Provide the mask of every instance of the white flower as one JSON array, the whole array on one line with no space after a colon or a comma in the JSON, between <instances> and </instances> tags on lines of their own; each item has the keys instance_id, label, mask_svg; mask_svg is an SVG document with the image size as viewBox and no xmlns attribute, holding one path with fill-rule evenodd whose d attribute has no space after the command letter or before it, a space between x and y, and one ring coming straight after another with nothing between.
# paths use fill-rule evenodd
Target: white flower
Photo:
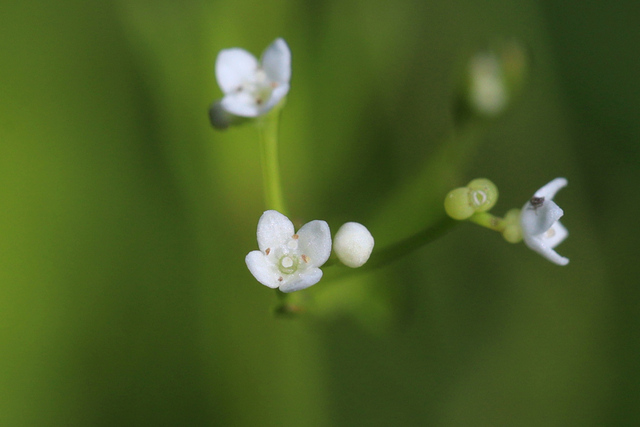
<instances>
[{"instance_id":1,"label":"white flower","mask_svg":"<svg viewBox=\"0 0 640 427\"><path fill-rule=\"evenodd\" d=\"M244 49L234 48L222 50L219 54L216 61L215 70L217 81L224 94L223 99L218 103L214 103L212 110L217 109L218 116L222 115L221 108L224 112L243 117L255 117L265 114L270 110L288 94L291 75L291 53L287 44L282 38L278 38L266 48L259 63L255 57Z\"/></svg>"},{"instance_id":2,"label":"white flower","mask_svg":"<svg viewBox=\"0 0 640 427\"><path fill-rule=\"evenodd\" d=\"M245 261L248 268L255 278L261 283L271 288L278 288L283 292L291 292L303 289L316 284L321 278L323 273L319 268L328 260L331 250L331 236L329 226L325 221L317 220L307 223L295 234L292 222L285 216L274 210L267 210L260 218L257 229L258 250L250 252L246 257Z\"/></svg>"},{"instance_id":3,"label":"white flower","mask_svg":"<svg viewBox=\"0 0 640 427\"><path fill-rule=\"evenodd\" d=\"M360 267L368 261L374 246L374 241L373 237L369 231L364 225L354 222L349 222L342 225L335 236L334 243L334 250L340 261L347 266L354 268Z\"/></svg>"},{"instance_id":4,"label":"white flower","mask_svg":"<svg viewBox=\"0 0 640 427\"><path fill-rule=\"evenodd\" d=\"M568 183L565 178L556 178L538 190L530 200L523 207L520 220L524 241L528 247L539 253L549 260L559 265L568 265L569 259L561 256L553 249L566 238L568 234L567 229L558 221L563 215L563 211L553 200L556 193Z\"/></svg>"}]
</instances>

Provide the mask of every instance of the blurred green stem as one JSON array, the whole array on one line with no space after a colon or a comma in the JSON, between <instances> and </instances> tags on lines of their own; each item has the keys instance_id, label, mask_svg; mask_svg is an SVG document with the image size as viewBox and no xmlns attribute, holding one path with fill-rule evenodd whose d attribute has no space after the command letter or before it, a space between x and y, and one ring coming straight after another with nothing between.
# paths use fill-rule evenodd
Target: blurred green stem
<instances>
[{"instance_id":1,"label":"blurred green stem","mask_svg":"<svg viewBox=\"0 0 640 427\"><path fill-rule=\"evenodd\" d=\"M437 223L444 217L443 201L447 192L451 190L460 179L467 161L473 156L477 144L486 129L486 125L483 121L471 120L460 124L448 135L437 149L432 153L418 172L400 184L398 190L394 191L387 200L381 202L380 208L371 222L371 229L376 237L376 241L386 245L412 238L416 231Z\"/></svg>"},{"instance_id":2,"label":"blurred green stem","mask_svg":"<svg viewBox=\"0 0 640 427\"><path fill-rule=\"evenodd\" d=\"M283 104L281 103L265 116L258 120L257 124L260 136L260 147L266 208L275 210L287 216L282 189L279 166L278 151L278 127L280 114Z\"/></svg>"},{"instance_id":3,"label":"blurred green stem","mask_svg":"<svg viewBox=\"0 0 640 427\"><path fill-rule=\"evenodd\" d=\"M366 271L382 267L387 265L430 243L445 234L459 223L449 217L443 216L434 224L407 238L374 252L368 262L361 269Z\"/></svg>"}]
</instances>

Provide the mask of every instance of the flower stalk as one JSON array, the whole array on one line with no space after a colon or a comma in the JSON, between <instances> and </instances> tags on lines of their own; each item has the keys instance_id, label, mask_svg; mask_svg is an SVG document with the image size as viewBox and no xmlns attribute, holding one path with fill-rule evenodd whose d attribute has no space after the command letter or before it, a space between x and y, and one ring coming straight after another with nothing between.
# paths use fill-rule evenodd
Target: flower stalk
<instances>
[{"instance_id":1,"label":"flower stalk","mask_svg":"<svg viewBox=\"0 0 640 427\"><path fill-rule=\"evenodd\" d=\"M263 180L266 208L269 210L275 210L286 215L288 212L284 200L280 175L278 151L278 127L280 114L284 101L267 114L258 120L257 125L260 138L260 151L263 176Z\"/></svg>"}]
</instances>

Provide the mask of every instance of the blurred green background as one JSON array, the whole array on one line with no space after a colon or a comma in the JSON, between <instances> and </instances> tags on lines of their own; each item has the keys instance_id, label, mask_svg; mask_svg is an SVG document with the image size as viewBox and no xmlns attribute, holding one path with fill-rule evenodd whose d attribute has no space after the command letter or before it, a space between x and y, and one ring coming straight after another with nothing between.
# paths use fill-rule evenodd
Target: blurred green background
<instances>
[{"instance_id":1,"label":"blurred green background","mask_svg":"<svg viewBox=\"0 0 640 427\"><path fill-rule=\"evenodd\" d=\"M537 0L444 1L148 0L106 1L66 0L57 2L4 1L0 11L0 426L355 426L591 426L640 424L638 245L637 231L640 123L638 3ZM481 175L492 179L502 191L495 213L521 206L537 188L559 175L569 178L569 186L556 197L571 235L557 250L572 261L562 269L523 246L507 244L495 233L464 223L441 239L383 270L342 280L321 282L307 294L327 289L338 309L296 319L273 318L274 293L256 282L244 266L244 255L256 248L255 227L264 208L255 128L247 126L216 133L208 124L207 107L221 95L212 70L218 50L238 46L258 54L279 35L286 39L294 54L292 87L281 122L281 164L287 200L296 221L326 218L333 230L349 219L369 224L381 243L392 241L395 223L421 222L420 209L402 209L402 215L380 219L380 207L434 155L453 128L451 106L462 63L476 50L503 38L514 38L527 45L533 60L529 84L514 107L490 126L462 169L448 164L451 189ZM424 202L443 197L436 184L423 189Z\"/></svg>"}]
</instances>

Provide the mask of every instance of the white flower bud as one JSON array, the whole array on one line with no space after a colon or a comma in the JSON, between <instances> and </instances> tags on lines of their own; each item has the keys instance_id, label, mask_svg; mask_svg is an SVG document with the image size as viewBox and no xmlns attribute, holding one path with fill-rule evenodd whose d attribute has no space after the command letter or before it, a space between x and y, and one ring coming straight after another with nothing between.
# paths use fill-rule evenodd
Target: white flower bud
<instances>
[{"instance_id":1,"label":"white flower bud","mask_svg":"<svg viewBox=\"0 0 640 427\"><path fill-rule=\"evenodd\" d=\"M360 267L368 261L374 246L374 239L368 229L360 223L353 222L349 222L342 225L336 234L334 240L334 250L340 261L349 267L354 268Z\"/></svg>"}]
</instances>

